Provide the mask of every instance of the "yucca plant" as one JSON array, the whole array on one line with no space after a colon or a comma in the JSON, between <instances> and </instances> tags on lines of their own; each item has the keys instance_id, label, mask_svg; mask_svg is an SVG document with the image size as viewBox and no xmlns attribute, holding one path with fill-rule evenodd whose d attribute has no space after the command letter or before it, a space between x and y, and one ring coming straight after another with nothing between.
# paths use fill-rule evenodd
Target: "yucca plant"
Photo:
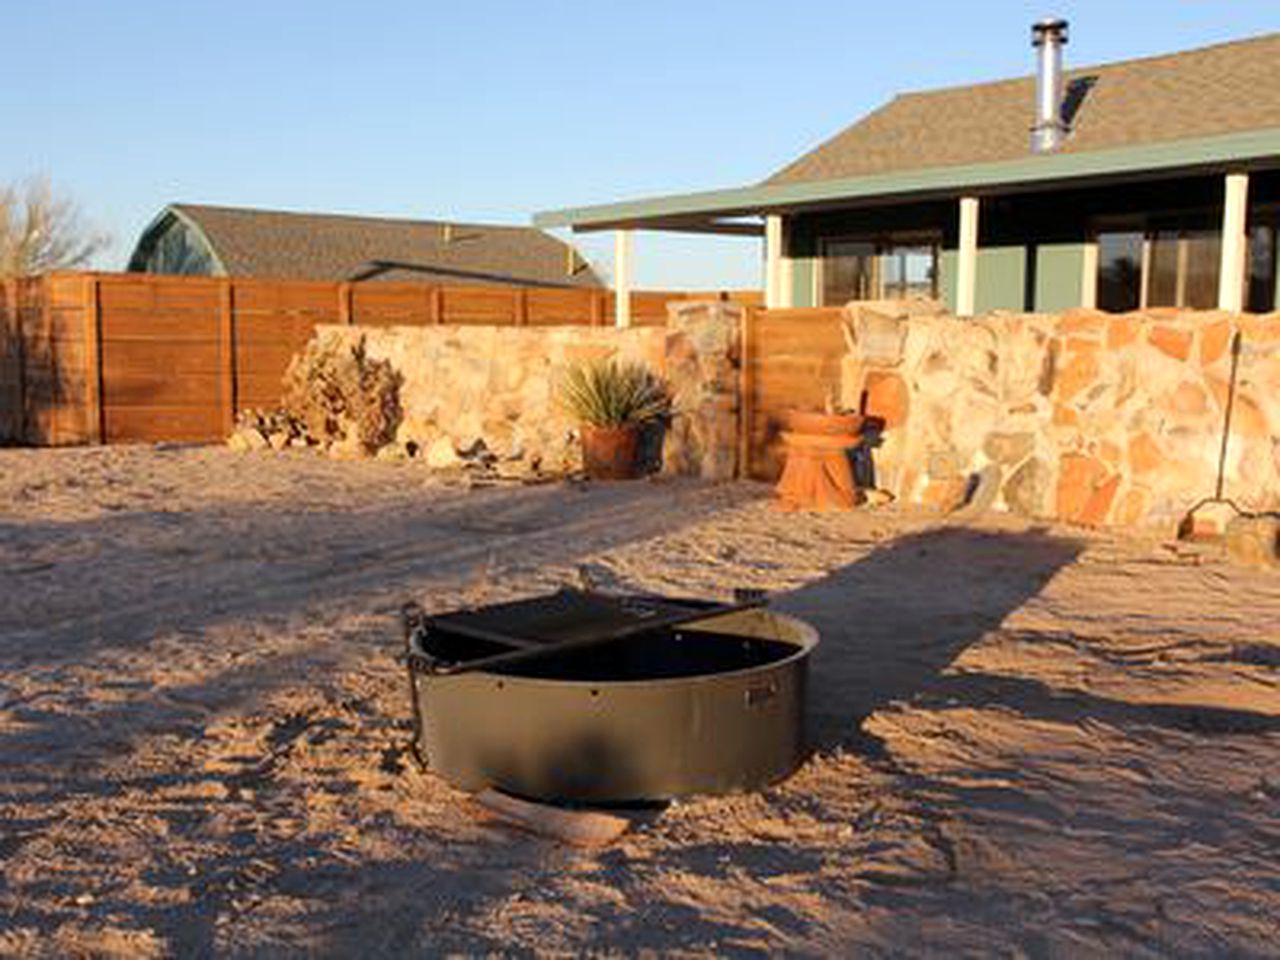
<instances>
[{"instance_id":1,"label":"yucca plant","mask_svg":"<svg viewBox=\"0 0 1280 960\"><path fill-rule=\"evenodd\" d=\"M616 427L632 424L644 424L664 417L670 412L670 398L666 385L641 364L632 362L624 363L610 360L579 364L568 368L561 386L561 400L566 410L583 424L596 427Z\"/></svg>"}]
</instances>

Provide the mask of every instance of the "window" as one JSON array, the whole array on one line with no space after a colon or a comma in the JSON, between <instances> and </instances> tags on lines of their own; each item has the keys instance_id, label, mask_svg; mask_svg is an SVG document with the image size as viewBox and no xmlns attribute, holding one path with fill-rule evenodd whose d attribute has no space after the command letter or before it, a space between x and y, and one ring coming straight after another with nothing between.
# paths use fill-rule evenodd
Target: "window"
<instances>
[{"instance_id":1,"label":"window","mask_svg":"<svg viewBox=\"0 0 1280 960\"><path fill-rule=\"evenodd\" d=\"M1251 312L1261 313L1273 311L1276 305L1277 279L1277 227L1274 223L1254 225L1249 231L1247 278L1245 309Z\"/></svg>"},{"instance_id":2,"label":"window","mask_svg":"<svg viewBox=\"0 0 1280 960\"><path fill-rule=\"evenodd\" d=\"M1135 232L1100 233L1098 237L1098 252L1097 305L1099 309L1115 312L1124 312L1138 309L1142 300L1142 284L1143 234Z\"/></svg>"},{"instance_id":3,"label":"window","mask_svg":"<svg viewBox=\"0 0 1280 960\"><path fill-rule=\"evenodd\" d=\"M1220 233L1210 229L1159 229L1150 232L1124 231L1100 233L1097 238L1098 248L1097 305L1102 310L1121 312L1150 307L1165 306L1212 310L1218 302L1218 279L1221 251Z\"/></svg>"},{"instance_id":4,"label":"window","mask_svg":"<svg viewBox=\"0 0 1280 960\"><path fill-rule=\"evenodd\" d=\"M938 244L928 238L912 238L877 240L840 238L825 240L822 246L821 271L822 302L826 305L839 305L852 300L927 298L937 297L937 278Z\"/></svg>"}]
</instances>

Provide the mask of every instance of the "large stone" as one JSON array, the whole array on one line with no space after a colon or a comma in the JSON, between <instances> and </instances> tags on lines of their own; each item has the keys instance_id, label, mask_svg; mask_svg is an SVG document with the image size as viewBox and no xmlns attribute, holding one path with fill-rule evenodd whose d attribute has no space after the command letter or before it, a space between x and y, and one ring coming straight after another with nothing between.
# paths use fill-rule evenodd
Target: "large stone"
<instances>
[{"instance_id":1,"label":"large stone","mask_svg":"<svg viewBox=\"0 0 1280 960\"><path fill-rule=\"evenodd\" d=\"M1004 484L1003 495L1007 507L1013 512L1030 517L1040 517L1049 514L1049 495L1052 476L1048 465L1040 458L1031 458L1018 467Z\"/></svg>"},{"instance_id":2,"label":"large stone","mask_svg":"<svg viewBox=\"0 0 1280 960\"><path fill-rule=\"evenodd\" d=\"M906 423L910 412L910 393L904 380L896 373L872 370L866 373L864 384L866 399L865 411L867 415L882 418L886 428L891 429L900 427Z\"/></svg>"},{"instance_id":3,"label":"large stone","mask_svg":"<svg viewBox=\"0 0 1280 960\"><path fill-rule=\"evenodd\" d=\"M1007 433L997 432L988 435L983 445L984 452L991 459L999 463L1012 465L1022 461L1035 447L1035 436L1028 432Z\"/></svg>"},{"instance_id":4,"label":"large stone","mask_svg":"<svg viewBox=\"0 0 1280 960\"><path fill-rule=\"evenodd\" d=\"M1199 330L1199 359L1202 366L1210 366L1226 354L1232 333L1232 326L1230 320L1222 318L1204 325Z\"/></svg>"},{"instance_id":5,"label":"large stone","mask_svg":"<svg viewBox=\"0 0 1280 960\"><path fill-rule=\"evenodd\" d=\"M1102 463L1090 456L1069 452L1061 457L1057 490L1057 516L1066 522L1082 522L1087 508L1091 514L1097 512L1097 506L1093 501L1094 495L1108 481L1108 471Z\"/></svg>"},{"instance_id":6,"label":"large stone","mask_svg":"<svg viewBox=\"0 0 1280 960\"><path fill-rule=\"evenodd\" d=\"M895 367L902 362L904 344L908 325L904 315L892 315L872 309L864 305L854 304L848 309L854 316L853 322L858 355L867 366Z\"/></svg>"},{"instance_id":7,"label":"large stone","mask_svg":"<svg viewBox=\"0 0 1280 960\"><path fill-rule=\"evenodd\" d=\"M453 440L448 435L439 437L426 449L425 462L429 468L437 470L455 469L460 467L464 464L464 460L456 451Z\"/></svg>"},{"instance_id":8,"label":"large stone","mask_svg":"<svg viewBox=\"0 0 1280 960\"><path fill-rule=\"evenodd\" d=\"M1188 330L1162 324L1153 326L1148 335L1151 345L1162 352L1176 360L1186 361L1190 354L1192 339L1192 333Z\"/></svg>"},{"instance_id":9,"label":"large stone","mask_svg":"<svg viewBox=\"0 0 1280 960\"><path fill-rule=\"evenodd\" d=\"M1141 475L1153 471L1163 463L1164 457L1156 441L1145 431L1134 436L1130 439L1128 453L1130 470L1135 474Z\"/></svg>"},{"instance_id":10,"label":"large stone","mask_svg":"<svg viewBox=\"0 0 1280 960\"><path fill-rule=\"evenodd\" d=\"M1280 567L1280 518L1273 516L1240 516L1227 523L1225 539L1228 555L1237 562L1256 567Z\"/></svg>"}]
</instances>

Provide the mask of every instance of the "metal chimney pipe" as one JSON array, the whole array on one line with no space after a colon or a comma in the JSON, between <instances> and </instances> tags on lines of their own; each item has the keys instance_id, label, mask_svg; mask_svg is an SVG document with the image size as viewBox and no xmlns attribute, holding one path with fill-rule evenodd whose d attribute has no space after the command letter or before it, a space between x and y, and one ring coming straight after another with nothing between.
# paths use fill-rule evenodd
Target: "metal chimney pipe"
<instances>
[{"instance_id":1,"label":"metal chimney pipe","mask_svg":"<svg viewBox=\"0 0 1280 960\"><path fill-rule=\"evenodd\" d=\"M1069 129L1062 119L1063 87L1062 47L1068 42L1068 22L1059 18L1047 18L1032 25L1032 44L1037 53L1036 100L1035 122L1031 129L1031 148L1034 153L1052 152L1061 145Z\"/></svg>"}]
</instances>

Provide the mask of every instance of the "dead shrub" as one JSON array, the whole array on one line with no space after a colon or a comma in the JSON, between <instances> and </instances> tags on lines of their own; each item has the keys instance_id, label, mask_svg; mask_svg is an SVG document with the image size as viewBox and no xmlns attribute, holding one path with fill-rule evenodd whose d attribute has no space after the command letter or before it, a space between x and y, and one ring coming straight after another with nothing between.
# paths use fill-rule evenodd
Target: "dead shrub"
<instances>
[{"instance_id":1,"label":"dead shrub","mask_svg":"<svg viewBox=\"0 0 1280 960\"><path fill-rule=\"evenodd\" d=\"M337 443L359 444L368 454L392 441L401 418L399 391L401 378L388 361L371 359L366 352L365 341L362 337L354 346L333 338L310 341L302 352L291 361L284 379L283 409L292 418L304 424L308 438L327 447Z\"/></svg>"}]
</instances>

